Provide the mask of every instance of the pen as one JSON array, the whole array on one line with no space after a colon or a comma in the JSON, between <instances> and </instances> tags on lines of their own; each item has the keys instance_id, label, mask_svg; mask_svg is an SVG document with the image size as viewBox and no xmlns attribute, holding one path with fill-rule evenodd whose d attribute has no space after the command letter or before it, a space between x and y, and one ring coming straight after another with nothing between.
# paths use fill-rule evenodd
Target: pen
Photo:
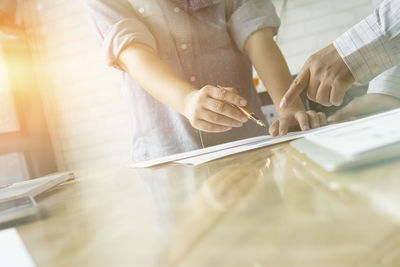
<instances>
[{"instance_id":1,"label":"pen","mask_svg":"<svg viewBox=\"0 0 400 267\"><path fill-rule=\"evenodd\" d=\"M237 108L243 113L250 119L257 123L259 125L263 127L267 128L266 124L261 120L251 111L245 107L237 106L232 104L233 106Z\"/></svg>"},{"instance_id":2,"label":"pen","mask_svg":"<svg viewBox=\"0 0 400 267\"><path fill-rule=\"evenodd\" d=\"M229 103L229 104L238 109L250 119L255 122L259 125L263 127L267 128L266 124L255 115L254 112L250 111L250 110L243 106L239 106ZM225 89L223 87L218 85L217 87L221 89Z\"/></svg>"}]
</instances>

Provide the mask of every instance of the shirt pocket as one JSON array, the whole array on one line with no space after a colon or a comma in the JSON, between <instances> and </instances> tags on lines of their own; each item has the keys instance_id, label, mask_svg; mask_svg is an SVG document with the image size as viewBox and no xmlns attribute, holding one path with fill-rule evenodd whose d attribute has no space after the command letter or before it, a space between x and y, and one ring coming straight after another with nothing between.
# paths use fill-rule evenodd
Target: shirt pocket
<instances>
[{"instance_id":1,"label":"shirt pocket","mask_svg":"<svg viewBox=\"0 0 400 267\"><path fill-rule=\"evenodd\" d=\"M205 51L212 51L221 49L226 48L232 45L232 41L228 32L225 16L225 9L224 2L219 0L215 0L206 8L199 9L199 10L192 13L192 15L195 21L195 25L197 38L200 43Z\"/></svg>"},{"instance_id":2,"label":"shirt pocket","mask_svg":"<svg viewBox=\"0 0 400 267\"><path fill-rule=\"evenodd\" d=\"M129 0L129 2L135 11L138 17L149 29L152 33L157 43L158 57L165 59L169 59L175 56L176 53L174 47L167 21L163 12L157 1L149 0Z\"/></svg>"},{"instance_id":3,"label":"shirt pocket","mask_svg":"<svg viewBox=\"0 0 400 267\"><path fill-rule=\"evenodd\" d=\"M232 46L232 42L230 37L226 30L218 31L212 31L210 30L209 32L204 34L201 36L201 40L203 48L203 50L210 52L216 52L219 50L223 49L227 49Z\"/></svg>"}]
</instances>

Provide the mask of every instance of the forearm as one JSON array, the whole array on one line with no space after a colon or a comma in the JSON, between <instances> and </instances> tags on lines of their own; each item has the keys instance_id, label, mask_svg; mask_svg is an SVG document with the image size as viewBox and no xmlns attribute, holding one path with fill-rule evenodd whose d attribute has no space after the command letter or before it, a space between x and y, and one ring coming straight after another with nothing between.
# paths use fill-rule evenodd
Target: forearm
<instances>
[{"instance_id":1,"label":"forearm","mask_svg":"<svg viewBox=\"0 0 400 267\"><path fill-rule=\"evenodd\" d=\"M123 50L119 57L118 62L119 66L127 72L149 93L156 99L161 102L174 109L186 117L194 128L208 132L223 132L229 130L233 127L241 127L246 120L247 122L247 117L238 110L229 104L246 105L246 99L238 95L234 88L221 88L209 85L200 88L196 88L182 78L169 66L156 56L152 48L145 45L138 44L134 44Z\"/></svg>"},{"instance_id":2,"label":"forearm","mask_svg":"<svg viewBox=\"0 0 400 267\"><path fill-rule=\"evenodd\" d=\"M266 28L259 31L250 36L245 45L245 50L253 64L258 74L266 87L279 114L283 113L279 106L279 104L281 99L292 82L292 78L285 60L280 50L274 41L272 29ZM291 107L292 109L303 110L305 109L300 99L297 99Z\"/></svg>"},{"instance_id":3,"label":"forearm","mask_svg":"<svg viewBox=\"0 0 400 267\"><path fill-rule=\"evenodd\" d=\"M128 73L149 93L156 99L182 114L184 113L184 108L185 99L188 95L190 93L197 89L187 82L181 77L168 65L159 58L150 47L140 44L133 44L122 51L118 60L118 64Z\"/></svg>"}]
</instances>

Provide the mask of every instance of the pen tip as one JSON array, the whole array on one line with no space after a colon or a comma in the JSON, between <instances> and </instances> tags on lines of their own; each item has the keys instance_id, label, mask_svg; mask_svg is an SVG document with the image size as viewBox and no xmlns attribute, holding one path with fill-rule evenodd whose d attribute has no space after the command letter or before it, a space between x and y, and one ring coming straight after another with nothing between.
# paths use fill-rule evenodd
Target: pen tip
<instances>
[{"instance_id":1,"label":"pen tip","mask_svg":"<svg viewBox=\"0 0 400 267\"><path fill-rule=\"evenodd\" d=\"M257 124L258 124L263 127L267 128L266 124L263 122L259 120L258 119Z\"/></svg>"}]
</instances>

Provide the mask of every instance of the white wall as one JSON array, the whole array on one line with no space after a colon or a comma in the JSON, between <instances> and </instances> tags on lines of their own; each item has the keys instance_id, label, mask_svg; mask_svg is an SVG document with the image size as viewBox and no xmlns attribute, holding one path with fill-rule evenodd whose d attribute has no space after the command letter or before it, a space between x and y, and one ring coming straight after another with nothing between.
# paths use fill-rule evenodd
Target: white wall
<instances>
[{"instance_id":1,"label":"white wall","mask_svg":"<svg viewBox=\"0 0 400 267\"><path fill-rule=\"evenodd\" d=\"M294 74L298 72L308 57L312 54L328 45L342 33L372 12L372 0L288 0L286 9L281 19L282 23L278 37L278 43L284 55L288 62L291 72ZM284 0L273 0L280 14L282 12L281 7Z\"/></svg>"},{"instance_id":2,"label":"white wall","mask_svg":"<svg viewBox=\"0 0 400 267\"><path fill-rule=\"evenodd\" d=\"M118 71L106 67L99 47L89 29L82 0L35 0L40 16L40 27L44 45L42 62L47 72L42 75L42 93L58 164L61 170L93 167L108 164L121 164L129 160L129 128L128 113L120 87L120 75ZM342 32L372 11L370 0L288 0L287 9L284 14L278 42L289 64L292 73L297 73L308 56L328 44ZM279 11L283 0L273 0Z\"/></svg>"}]
</instances>

